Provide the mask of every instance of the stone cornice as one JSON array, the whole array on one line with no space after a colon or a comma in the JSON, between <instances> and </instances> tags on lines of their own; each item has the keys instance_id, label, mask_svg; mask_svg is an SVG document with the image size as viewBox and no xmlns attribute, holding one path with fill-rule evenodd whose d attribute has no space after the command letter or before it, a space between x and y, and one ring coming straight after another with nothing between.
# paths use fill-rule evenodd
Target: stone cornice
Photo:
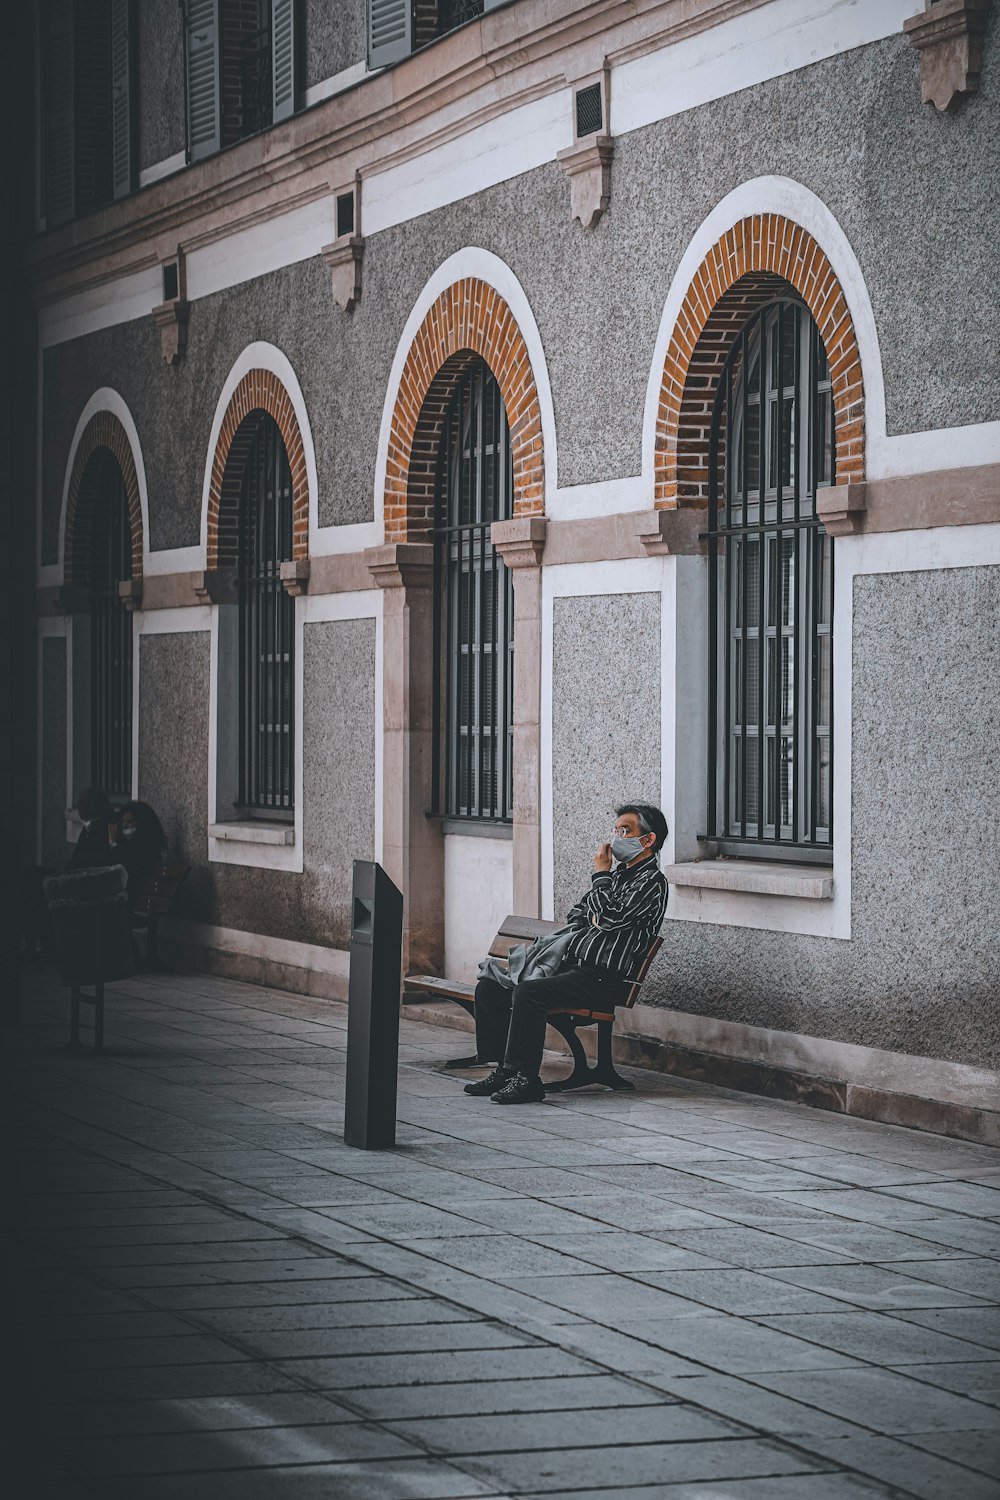
<instances>
[{"instance_id":1,"label":"stone cornice","mask_svg":"<svg viewBox=\"0 0 1000 1500\"><path fill-rule=\"evenodd\" d=\"M492 12L411 57L250 140L238 144L95 213L40 235L26 247L25 262L37 304L43 305L118 277L149 268L182 245L187 252L326 196L356 171L368 176L419 155L529 102L566 88L568 80L608 63L618 64L710 28L770 2L764 0L521 0L518 4Z\"/></svg>"},{"instance_id":2,"label":"stone cornice","mask_svg":"<svg viewBox=\"0 0 1000 1500\"><path fill-rule=\"evenodd\" d=\"M433 543L397 542L366 549L364 556L367 566L377 586L383 589L431 589L433 581Z\"/></svg>"}]
</instances>

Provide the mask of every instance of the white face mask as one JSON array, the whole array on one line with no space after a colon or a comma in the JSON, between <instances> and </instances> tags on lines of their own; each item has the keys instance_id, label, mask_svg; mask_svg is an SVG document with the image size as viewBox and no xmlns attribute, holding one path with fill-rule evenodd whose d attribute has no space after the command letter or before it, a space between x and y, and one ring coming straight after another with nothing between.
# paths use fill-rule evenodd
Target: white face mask
<instances>
[{"instance_id":1,"label":"white face mask","mask_svg":"<svg viewBox=\"0 0 1000 1500\"><path fill-rule=\"evenodd\" d=\"M126 841L130 841L135 837L136 831L136 827L126 827L121 829L122 836Z\"/></svg>"},{"instance_id":2,"label":"white face mask","mask_svg":"<svg viewBox=\"0 0 1000 1500\"><path fill-rule=\"evenodd\" d=\"M82 828L86 831L90 828L92 820L90 819L81 819Z\"/></svg>"}]
</instances>

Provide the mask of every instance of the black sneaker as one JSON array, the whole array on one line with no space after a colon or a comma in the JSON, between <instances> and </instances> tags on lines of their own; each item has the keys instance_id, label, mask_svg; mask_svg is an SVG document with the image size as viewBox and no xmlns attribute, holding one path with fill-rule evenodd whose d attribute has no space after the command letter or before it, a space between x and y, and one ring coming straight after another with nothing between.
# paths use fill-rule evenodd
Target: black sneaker
<instances>
[{"instance_id":1,"label":"black sneaker","mask_svg":"<svg viewBox=\"0 0 1000 1500\"><path fill-rule=\"evenodd\" d=\"M509 1078L502 1088L492 1094L492 1102L500 1104L523 1104L543 1101L545 1097L545 1089L538 1077L529 1078L526 1074L519 1072Z\"/></svg>"},{"instance_id":2,"label":"black sneaker","mask_svg":"<svg viewBox=\"0 0 1000 1500\"><path fill-rule=\"evenodd\" d=\"M501 1064L491 1071L488 1076L476 1082L469 1083L464 1086L464 1093L478 1097L492 1096L515 1076L513 1070L505 1067Z\"/></svg>"}]
</instances>

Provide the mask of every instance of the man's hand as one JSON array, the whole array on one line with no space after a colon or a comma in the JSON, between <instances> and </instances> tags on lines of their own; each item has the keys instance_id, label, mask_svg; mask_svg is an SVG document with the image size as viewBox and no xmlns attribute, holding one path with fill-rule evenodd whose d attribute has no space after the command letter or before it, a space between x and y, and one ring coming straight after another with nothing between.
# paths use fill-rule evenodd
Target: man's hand
<instances>
[{"instance_id":1,"label":"man's hand","mask_svg":"<svg viewBox=\"0 0 1000 1500\"><path fill-rule=\"evenodd\" d=\"M606 842L600 845L595 854L593 863L595 872L602 873L606 873L610 872L612 864L611 844Z\"/></svg>"}]
</instances>

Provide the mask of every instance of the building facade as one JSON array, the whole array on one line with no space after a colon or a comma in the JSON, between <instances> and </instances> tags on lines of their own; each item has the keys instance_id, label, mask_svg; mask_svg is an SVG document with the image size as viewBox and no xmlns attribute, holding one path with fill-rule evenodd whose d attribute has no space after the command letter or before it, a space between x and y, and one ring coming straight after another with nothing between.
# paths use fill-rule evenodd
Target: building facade
<instances>
[{"instance_id":1,"label":"building facade","mask_svg":"<svg viewBox=\"0 0 1000 1500\"><path fill-rule=\"evenodd\" d=\"M75 835L74 794L89 781L151 801L191 871L172 928L178 950L199 963L326 995L346 992L352 858L378 858L406 896L406 968L468 978L505 912L559 917L579 894L618 800L658 802L670 825L666 938L639 1008L624 1022L634 1057L906 1122L922 1097L960 1113L982 1103L1000 1068L1000 821L996 770L1000 718L1000 21L973 0L720 0L264 3L49 3L38 7L38 222L25 259L37 309L37 858L59 865Z\"/></svg>"}]
</instances>

